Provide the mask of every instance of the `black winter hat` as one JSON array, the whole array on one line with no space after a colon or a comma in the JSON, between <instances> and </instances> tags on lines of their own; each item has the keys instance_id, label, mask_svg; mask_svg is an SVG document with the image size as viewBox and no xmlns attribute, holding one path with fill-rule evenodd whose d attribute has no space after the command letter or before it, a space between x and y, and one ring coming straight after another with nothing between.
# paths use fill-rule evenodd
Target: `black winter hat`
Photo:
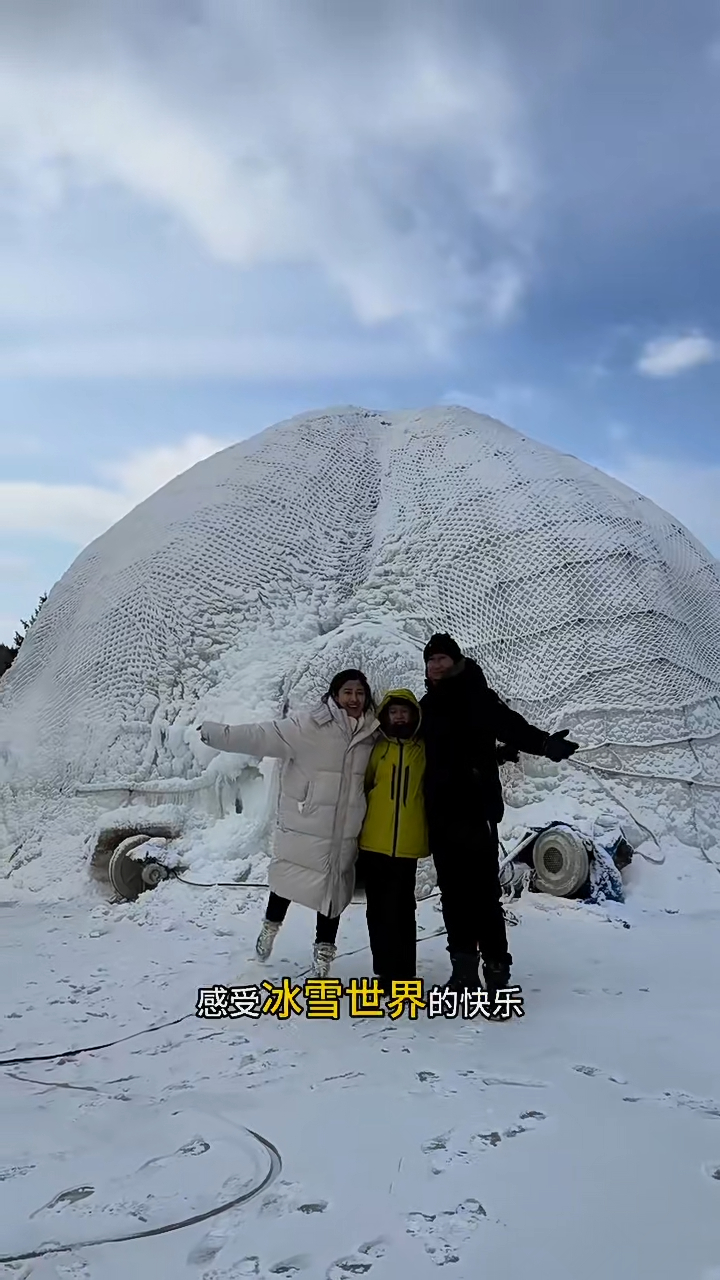
<instances>
[{"instance_id":1,"label":"black winter hat","mask_svg":"<svg viewBox=\"0 0 720 1280\"><path fill-rule=\"evenodd\" d=\"M460 662L463 656L462 652L455 640L446 633L436 633L431 638L424 650L423 655L424 661L426 665L430 657L438 654L442 654L452 658L454 663Z\"/></svg>"}]
</instances>

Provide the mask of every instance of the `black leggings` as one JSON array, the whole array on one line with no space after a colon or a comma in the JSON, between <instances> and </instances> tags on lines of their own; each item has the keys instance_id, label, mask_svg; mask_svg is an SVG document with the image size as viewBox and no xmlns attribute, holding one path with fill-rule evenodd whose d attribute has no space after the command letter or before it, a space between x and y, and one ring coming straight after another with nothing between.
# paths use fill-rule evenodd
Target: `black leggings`
<instances>
[{"instance_id":1,"label":"black leggings","mask_svg":"<svg viewBox=\"0 0 720 1280\"><path fill-rule=\"evenodd\" d=\"M330 917L317 913L316 920L316 943L335 944L341 916ZM276 923L283 923L291 901L282 897L271 891L266 909L265 918L269 921Z\"/></svg>"}]
</instances>

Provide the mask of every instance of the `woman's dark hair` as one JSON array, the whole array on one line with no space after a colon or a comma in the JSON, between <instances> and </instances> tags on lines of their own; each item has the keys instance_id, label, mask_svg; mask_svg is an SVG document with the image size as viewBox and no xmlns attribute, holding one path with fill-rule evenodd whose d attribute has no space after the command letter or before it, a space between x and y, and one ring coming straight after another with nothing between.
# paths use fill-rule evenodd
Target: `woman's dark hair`
<instances>
[{"instance_id":1,"label":"woman's dark hair","mask_svg":"<svg viewBox=\"0 0 720 1280\"><path fill-rule=\"evenodd\" d=\"M365 710L375 709L375 702L367 679L362 671L355 669L348 669L338 673L333 677L328 690L323 696L322 701L326 703L331 696L335 701L339 692L343 685L351 681L358 681L363 687L365 694Z\"/></svg>"}]
</instances>

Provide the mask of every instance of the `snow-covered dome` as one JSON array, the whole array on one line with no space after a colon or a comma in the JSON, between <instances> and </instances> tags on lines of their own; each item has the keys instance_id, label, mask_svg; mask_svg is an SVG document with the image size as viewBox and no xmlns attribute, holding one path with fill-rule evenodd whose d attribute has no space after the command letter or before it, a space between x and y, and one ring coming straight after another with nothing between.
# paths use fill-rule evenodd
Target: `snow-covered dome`
<instances>
[{"instance_id":1,"label":"snow-covered dome","mask_svg":"<svg viewBox=\"0 0 720 1280\"><path fill-rule=\"evenodd\" d=\"M720 565L690 533L653 503L596 469L463 407L385 413L345 408L293 418L208 458L162 488L85 549L52 591L16 662L0 685L0 845L12 850L32 837L41 851L54 822L73 811L76 830L88 821L83 804L111 807L132 787L133 797L182 798L190 805L240 768L233 758L210 758L192 729L205 715L227 719L274 715L323 691L335 669L362 665L378 693L395 682L423 691L422 646L433 630L448 630L481 662L501 696L543 728L567 727L586 749L579 757L605 789L620 786L646 808L652 776L662 780L649 808L669 823L675 810L692 819L687 838L707 848L713 843L720 768ZM511 803L524 801L528 762L509 776ZM537 766L548 787L559 771ZM563 785L583 772L566 766Z\"/></svg>"}]
</instances>

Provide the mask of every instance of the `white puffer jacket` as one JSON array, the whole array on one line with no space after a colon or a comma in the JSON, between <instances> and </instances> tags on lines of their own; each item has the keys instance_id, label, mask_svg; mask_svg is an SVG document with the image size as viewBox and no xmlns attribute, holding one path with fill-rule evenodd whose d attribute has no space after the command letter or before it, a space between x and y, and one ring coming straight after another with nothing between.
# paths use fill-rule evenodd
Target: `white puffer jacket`
<instances>
[{"instance_id":1,"label":"white puffer jacket","mask_svg":"<svg viewBox=\"0 0 720 1280\"><path fill-rule=\"evenodd\" d=\"M358 726L331 698L312 710L265 723L233 726L204 721L200 731L201 740L213 749L260 758L274 757L282 760L277 824L269 874L270 888L277 894L328 916L338 916L350 902L354 889L358 837L366 810L364 786L365 769L378 734L378 719L370 712Z\"/></svg>"}]
</instances>

